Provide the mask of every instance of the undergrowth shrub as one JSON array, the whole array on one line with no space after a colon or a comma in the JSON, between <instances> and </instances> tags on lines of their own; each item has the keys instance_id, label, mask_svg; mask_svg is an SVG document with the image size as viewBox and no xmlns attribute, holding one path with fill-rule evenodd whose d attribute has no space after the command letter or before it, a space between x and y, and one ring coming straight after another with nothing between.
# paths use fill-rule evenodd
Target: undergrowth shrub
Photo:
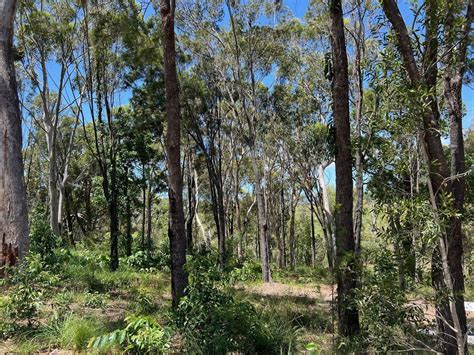
<instances>
[{"instance_id":1,"label":"undergrowth shrub","mask_svg":"<svg viewBox=\"0 0 474 355\"><path fill-rule=\"evenodd\" d=\"M30 253L39 255L47 265L55 265L58 261L55 250L60 247L61 243L60 237L54 234L48 222L48 215L47 210L41 206L35 209L31 214L30 224L29 247Z\"/></svg>"},{"instance_id":2,"label":"undergrowth shrub","mask_svg":"<svg viewBox=\"0 0 474 355\"><path fill-rule=\"evenodd\" d=\"M42 257L37 254L30 254L24 258L22 262L17 267L13 267L5 270L7 277L1 281L7 288L7 292L6 296L1 304L4 324L0 327L4 332L3 336L6 336L5 332L15 329L25 323L29 327L36 325L40 307L43 302L43 295L45 290L58 283L59 278L50 272Z\"/></svg>"},{"instance_id":3,"label":"undergrowth shrub","mask_svg":"<svg viewBox=\"0 0 474 355\"><path fill-rule=\"evenodd\" d=\"M417 330L422 329L425 319L422 311L419 306L409 304L405 291L400 287L398 271L393 254L388 251L382 251L374 256L374 271L365 273L364 281L357 293L357 301L363 338L366 346L377 351L403 350L411 347L421 335Z\"/></svg>"},{"instance_id":4,"label":"undergrowth shrub","mask_svg":"<svg viewBox=\"0 0 474 355\"><path fill-rule=\"evenodd\" d=\"M269 353L284 351L288 351L294 338L294 332L283 324L259 311L249 302L236 297L228 276L221 272L217 266L217 259L215 254L197 253L186 263L189 275L189 285L186 296L182 299L176 312L176 322L184 336L187 349L194 352L218 354L235 351Z\"/></svg>"},{"instance_id":5,"label":"undergrowth shrub","mask_svg":"<svg viewBox=\"0 0 474 355\"><path fill-rule=\"evenodd\" d=\"M162 327L155 321L149 317L131 315L125 319L127 324L125 328L116 330L110 333L100 336L92 338L89 343L88 348L102 351L107 350L109 351L115 348L120 348L126 353L149 354L163 353L171 348L171 330Z\"/></svg>"}]
</instances>

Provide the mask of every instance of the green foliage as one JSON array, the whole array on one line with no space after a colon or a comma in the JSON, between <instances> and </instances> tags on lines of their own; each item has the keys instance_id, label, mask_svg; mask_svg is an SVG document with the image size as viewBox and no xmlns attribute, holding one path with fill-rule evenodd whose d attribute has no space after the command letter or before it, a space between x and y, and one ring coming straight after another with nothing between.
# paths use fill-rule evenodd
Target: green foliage
<instances>
[{"instance_id":1,"label":"green foliage","mask_svg":"<svg viewBox=\"0 0 474 355\"><path fill-rule=\"evenodd\" d=\"M84 306L91 308L102 308L106 306L107 300L108 297L106 295L95 292L93 293L86 293L85 295Z\"/></svg>"},{"instance_id":2,"label":"green foliage","mask_svg":"<svg viewBox=\"0 0 474 355\"><path fill-rule=\"evenodd\" d=\"M399 274L394 255L388 251L382 251L374 255L374 272L366 272L363 283L357 292L357 301L364 343L368 346L378 351L385 351L399 349L406 349L414 340L417 335L416 330L422 327L424 320L423 312L418 306L409 304L405 293L399 282Z\"/></svg>"},{"instance_id":3,"label":"green foliage","mask_svg":"<svg viewBox=\"0 0 474 355\"><path fill-rule=\"evenodd\" d=\"M32 212L30 222L29 248L30 252L40 255L47 265L54 265L57 261L57 257L54 250L60 246L60 238L54 234L49 225L48 220L48 215L46 210L43 206L39 206Z\"/></svg>"},{"instance_id":4,"label":"green foliage","mask_svg":"<svg viewBox=\"0 0 474 355\"><path fill-rule=\"evenodd\" d=\"M140 314L150 314L158 310L158 304L150 294L145 290L140 288L134 296L133 306L135 313Z\"/></svg>"},{"instance_id":5,"label":"green foliage","mask_svg":"<svg viewBox=\"0 0 474 355\"><path fill-rule=\"evenodd\" d=\"M36 323L43 297L44 289L54 285L59 281L58 277L49 272L41 256L37 254L32 254L24 258L24 259L18 267L13 268L6 270L10 277L3 282L9 285L8 292L8 298L2 305L3 311L13 324L17 324L23 321L27 322L28 326L32 326Z\"/></svg>"},{"instance_id":6,"label":"green foliage","mask_svg":"<svg viewBox=\"0 0 474 355\"><path fill-rule=\"evenodd\" d=\"M176 321L184 335L186 343L188 349L200 353L225 353L230 351L271 352L285 351L289 349L291 342L285 335L286 328L282 327L272 318L264 318L249 301L239 299L235 296L227 277L218 269L216 259L212 254L198 253L187 264L190 281L186 296L180 302L176 315Z\"/></svg>"},{"instance_id":7,"label":"green foliage","mask_svg":"<svg viewBox=\"0 0 474 355\"><path fill-rule=\"evenodd\" d=\"M229 274L229 277L232 283L239 282L249 282L258 280L261 276L261 267L260 263L252 259L244 261L241 265L236 265L238 266L232 269Z\"/></svg>"},{"instance_id":8,"label":"green foliage","mask_svg":"<svg viewBox=\"0 0 474 355\"><path fill-rule=\"evenodd\" d=\"M163 328L152 319L147 317L131 315L125 319L127 324L125 328L116 330L110 333L91 339L89 343L89 348L97 350L109 350L113 348L120 348L124 350L124 353L133 353L146 354L163 353L170 348L171 337L171 333L169 329Z\"/></svg>"},{"instance_id":9,"label":"green foliage","mask_svg":"<svg viewBox=\"0 0 474 355\"><path fill-rule=\"evenodd\" d=\"M63 323L60 330L60 339L61 345L67 348L72 348L76 350L82 350L86 348L89 340L93 337L103 333L104 329L102 324L97 319L88 317L70 316Z\"/></svg>"}]
</instances>

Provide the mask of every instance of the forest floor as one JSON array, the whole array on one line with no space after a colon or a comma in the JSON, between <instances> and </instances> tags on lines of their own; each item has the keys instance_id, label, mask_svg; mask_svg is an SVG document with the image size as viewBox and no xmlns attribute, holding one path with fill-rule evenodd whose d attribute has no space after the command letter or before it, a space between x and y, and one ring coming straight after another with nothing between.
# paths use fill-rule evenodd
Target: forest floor
<instances>
[{"instance_id":1,"label":"forest floor","mask_svg":"<svg viewBox=\"0 0 474 355\"><path fill-rule=\"evenodd\" d=\"M124 327L126 316L132 314L144 314L153 317L162 326L171 325L169 274L157 270L138 271L126 266L113 273L109 271L107 263L94 255L74 252L70 260L63 265L57 275L50 275L49 286L40 289L39 313L35 314L32 328L23 321L14 331L9 333L5 331L12 319L6 319L5 315L0 316L0 333L9 334L0 344L0 353L13 353L68 354L86 350L91 338ZM335 298L335 287L327 283L325 277L318 277L311 273L304 275L298 272L277 275L273 283L265 284L257 281L239 283L234 287L235 295L252 303L256 308L289 322L296 333L295 352L303 352L308 343L317 343L319 352L333 353L335 338L334 332L336 315L331 306ZM410 302L422 306L428 321L434 318L434 307L423 299L431 299L426 295L413 295ZM15 289L3 284L0 288L0 309L14 296ZM172 350L179 351L181 345L179 337L173 340ZM469 312L468 316L474 323L474 312ZM313 282L321 279L321 283Z\"/></svg>"}]
</instances>

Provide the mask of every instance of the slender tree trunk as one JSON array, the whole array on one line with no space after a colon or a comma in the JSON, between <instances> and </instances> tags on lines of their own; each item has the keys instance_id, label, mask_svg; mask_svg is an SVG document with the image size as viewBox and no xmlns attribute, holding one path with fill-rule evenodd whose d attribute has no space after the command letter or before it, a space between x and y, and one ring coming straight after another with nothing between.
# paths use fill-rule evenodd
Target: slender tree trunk
<instances>
[{"instance_id":1,"label":"slender tree trunk","mask_svg":"<svg viewBox=\"0 0 474 355\"><path fill-rule=\"evenodd\" d=\"M16 5L16 0L0 0L0 165L0 235L2 239L0 259L0 267L15 265L26 253L28 249L28 223L26 193L23 174L21 120L13 55L13 34Z\"/></svg>"},{"instance_id":2,"label":"slender tree trunk","mask_svg":"<svg viewBox=\"0 0 474 355\"><path fill-rule=\"evenodd\" d=\"M152 219L153 201L153 197L151 185L151 175L148 183L147 200L147 240L147 248L149 252L151 252L152 244Z\"/></svg>"},{"instance_id":3,"label":"slender tree trunk","mask_svg":"<svg viewBox=\"0 0 474 355\"><path fill-rule=\"evenodd\" d=\"M314 203L312 197L310 200L310 204L311 234L311 262L313 269L316 265L316 240L315 233L314 212Z\"/></svg>"},{"instance_id":4,"label":"slender tree trunk","mask_svg":"<svg viewBox=\"0 0 474 355\"><path fill-rule=\"evenodd\" d=\"M180 155L181 119L180 115L179 88L176 63L175 34L174 27L174 19L176 4L174 0L160 0L160 11L162 20L163 32L163 43L167 122L166 145L168 172L169 218L169 226L168 233L170 241L171 263L171 279L172 299L173 307L177 307L182 296L183 296L188 283L188 278L184 267L186 260L186 240L184 220L183 199L182 195L183 189L183 180L181 172Z\"/></svg>"},{"instance_id":5,"label":"slender tree trunk","mask_svg":"<svg viewBox=\"0 0 474 355\"><path fill-rule=\"evenodd\" d=\"M146 165L142 164L142 170L143 168L142 177L142 211L141 232L141 249L144 250L145 248L146 218L146 179L145 166Z\"/></svg>"},{"instance_id":6,"label":"slender tree trunk","mask_svg":"<svg viewBox=\"0 0 474 355\"><path fill-rule=\"evenodd\" d=\"M281 240L282 266L280 267L285 268L287 265L286 242L286 217L284 191L284 186L282 185L281 193L280 197L281 201L281 210L280 214L281 224Z\"/></svg>"},{"instance_id":7,"label":"slender tree trunk","mask_svg":"<svg viewBox=\"0 0 474 355\"><path fill-rule=\"evenodd\" d=\"M296 247L295 226L295 220L296 208L297 202L294 201L298 199L296 195L295 187L293 187L292 192L292 198L290 206L290 221L289 232L290 254L290 266L293 271L296 267Z\"/></svg>"},{"instance_id":8,"label":"slender tree trunk","mask_svg":"<svg viewBox=\"0 0 474 355\"><path fill-rule=\"evenodd\" d=\"M114 153L112 153L110 179L110 198L109 203L110 225L110 267L112 271L117 270L119 265L118 243L119 227L118 202L117 179L116 162L116 158Z\"/></svg>"},{"instance_id":9,"label":"slender tree trunk","mask_svg":"<svg viewBox=\"0 0 474 355\"><path fill-rule=\"evenodd\" d=\"M335 234L336 228L335 224L334 217L331 210L328 190L326 182L324 178L324 169L322 165L318 165L318 180L319 186L321 190L321 197L322 201L324 218L323 219L324 223L323 228L324 233L327 240L327 245L328 263L331 273L334 269L336 258L336 239Z\"/></svg>"},{"instance_id":10,"label":"slender tree trunk","mask_svg":"<svg viewBox=\"0 0 474 355\"><path fill-rule=\"evenodd\" d=\"M268 235L267 215L266 217L265 203L263 193L261 185L261 179L260 170L255 152L252 152L252 164L255 176L255 181L254 188L257 204L257 209L259 229L259 252L261 261L262 271L262 278L264 282L272 282L271 272L269 260L268 240L267 233Z\"/></svg>"},{"instance_id":11,"label":"slender tree trunk","mask_svg":"<svg viewBox=\"0 0 474 355\"><path fill-rule=\"evenodd\" d=\"M129 168L127 167L125 174L125 186L124 190L126 202L126 231L125 235L126 241L126 256L131 256L132 254L132 220L131 201L129 187Z\"/></svg>"},{"instance_id":12,"label":"slender tree trunk","mask_svg":"<svg viewBox=\"0 0 474 355\"><path fill-rule=\"evenodd\" d=\"M343 20L342 5L340 0L330 0L331 33L332 53L334 72L334 78L332 84L333 106L333 114L336 132L336 151L335 155L336 171L336 230L337 264L336 276L337 280L339 331L340 336L352 336L358 334L360 329L358 311L354 302L354 294L357 284L357 274L355 258L355 252L356 248L353 231L353 205L352 162L350 131L348 66Z\"/></svg>"}]
</instances>

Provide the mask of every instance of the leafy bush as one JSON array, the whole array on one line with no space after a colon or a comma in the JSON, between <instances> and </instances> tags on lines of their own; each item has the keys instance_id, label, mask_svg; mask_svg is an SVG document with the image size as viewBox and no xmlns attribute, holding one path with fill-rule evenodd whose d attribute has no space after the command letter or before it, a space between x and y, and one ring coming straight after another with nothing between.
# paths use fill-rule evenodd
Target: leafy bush
<instances>
[{"instance_id":1,"label":"leafy bush","mask_svg":"<svg viewBox=\"0 0 474 355\"><path fill-rule=\"evenodd\" d=\"M30 253L37 254L49 265L54 265L57 261L55 249L59 247L61 242L59 236L56 236L51 229L49 224L47 210L43 207L37 207L31 215L30 225L29 246Z\"/></svg>"},{"instance_id":2,"label":"leafy bush","mask_svg":"<svg viewBox=\"0 0 474 355\"><path fill-rule=\"evenodd\" d=\"M146 271L151 272L157 269L159 263L156 257L154 257L152 253L145 251L139 250L127 258L126 262L128 266L139 271Z\"/></svg>"},{"instance_id":3,"label":"leafy bush","mask_svg":"<svg viewBox=\"0 0 474 355\"><path fill-rule=\"evenodd\" d=\"M251 303L236 298L227 277L218 269L215 255L197 253L194 258L187 262L189 277L189 286L187 290L187 294L180 303L176 313L176 321L183 333L188 349L201 353L212 353L216 354L234 351L257 352L277 352L288 349L290 342L286 336L282 336L277 322L270 323L273 319L265 316L257 311Z\"/></svg>"},{"instance_id":4,"label":"leafy bush","mask_svg":"<svg viewBox=\"0 0 474 355\"><path fill-rule=\"evenodd\" d=\"M383 251L374 257L374 272L367 274L364 278L364 283L358 291L357 297L361 326L366 345L378 351L386 351L396 349L404 349L412 342L417 335L416 330L422 326L424 318L422 310L414 305L409 305L405 293L399 284L398 271L393 254L388 251Z\"/></svg>"},{"instance_id":5,"label":"leafy bush","mask_svg":"<svg viewBox=\"0 0 474 355\"><path fill-rule=\"evenodd\" d=\"M4 280L4 283L10 286L8 289L8 299L1 305L5 314L14 324L23 321L27 321L28 326L32 326L35 322L38 316L43 294L45 288L56 285L59 280L55 275L48 271L42 257L37 254L31 254L26 257L18 267L11 268L5 271L10 277Z\"/></svg>"},{"instance_id":6,"label":"leafy bush","mask_svg":"<svg viewBox=\"0 0 474 355\"><path fill-rule=\"evenodd\" d=\"M105 307L107 300L107 296L96 292L92 293L86 293L85 295L84 306L91 308L101 308Z\"/></svg>"},{"instance_id":7,"label":"leafy bush","mask_svg":"<svg viewBox=\"0 0 474 355\"><path fill-rule=\"evenodd\" d=\"M171 338L171 332L167 329L160 326L152 319L148 317L138 316L133 315L125 318L127 324L125 328L116 330L112 332L92 339L89 343L89 348L97 350L107 350L118 347L124 349L124 352L144 354L147 353L162 353L166 351L170 348Z\"/></svg>"},{"instance_id":8,"label":"leafy bush","mask_svg":"<svg viewBox=\"0 0 474 355\"><path fill-rule=\"evenodd\" d=\"M261 265L254 260L250 259L245 261L239 266L231 270L229 275L232 282L244 282L255 281L260 278L261 274Z\"/></svg>"},{"instance_id":9,"label":"leafy bush","mask_svg":"<svg viewBox=\"0 0 474 355\"><path fill-rule=\"evenodd\" d=\"M158 310L158 305L157 303L149 293L142 289L138 289L136 294L134 297L133 307L136 314L150 314Z\"/></svg>"}]
</instances>

